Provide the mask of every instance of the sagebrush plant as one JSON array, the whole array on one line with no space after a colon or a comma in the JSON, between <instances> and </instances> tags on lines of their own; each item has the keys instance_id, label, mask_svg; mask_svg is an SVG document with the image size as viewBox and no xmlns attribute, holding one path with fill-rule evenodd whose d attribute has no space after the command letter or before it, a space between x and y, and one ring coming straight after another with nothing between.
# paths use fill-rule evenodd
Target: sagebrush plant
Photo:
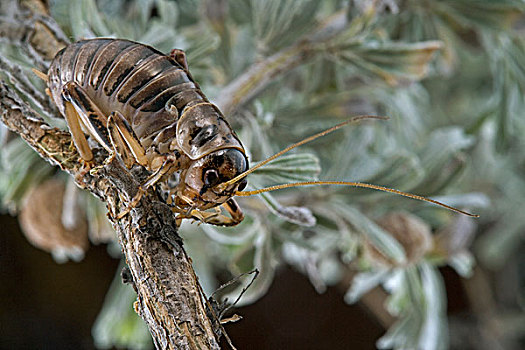
<instances>
[{"instance_id":1,"label":"sagebrush plant","mask_svg":"<svg viewBox=\"0 0 525 350\"><path fill-rule=\"evenodd\" d=\"M254 302L267 291L280 264L288 263L307 276L318 291L340 284L350 272L356 274L344 298L349 303L358 301L368 290L381 285L390 295L385 306L398 320L377 343L378 348L411 349L445 349L448 345L445 289L438 268L448 264L464 277L471 276L474 260L470 244L476 235L475 253L487 264L497 269L520 248L525 221L521 205L524 201L525 81L524 1L512 0L411 0L355 1L270 0L195 1L141 0L50 0L50 13L70 40L95 37L125 38L148 44L166 53L175 48L185 49L191 73L209 98L225 108L226 115L246 147L251 163L260 161L294 142L358 114L388 115L391 120L356 123L278 159L249 176L249 187L258 188L272 184L323 179L370 182L427 196L482 215L476 220L424 203L383 193L339 187L298 188L239 200L247 218L236 228L184 224L179 231L207 292L217 287L216 270L227 270L234 276L257 267L261 273L243 297L240 304ZM55 172L19 139L4 133L1 161L0 191L4 208L23 211L25 197ZM149 347L149 333L131 309L134 293L117 278L93 331L98 346ZM36 90L44 87L30 72L31 63L13 42L1 46L2 77L26 98L21 80L28 80ZM113 239L103 223L104 208L88 195L75 193L72 200L83 203L90 224L90 238L94 243ZM323 27L343 18L348 22L332 35L321 35ZM240 76L252 79L245 90L234 87ZM63 246L54 252L57 258L72 257ZM52 116L32 100L32 105L46 118ZM245 75L251 69L258 69L259 75ZM121 320L116 315L130 315Z\"/></svg>"}]
</instances>

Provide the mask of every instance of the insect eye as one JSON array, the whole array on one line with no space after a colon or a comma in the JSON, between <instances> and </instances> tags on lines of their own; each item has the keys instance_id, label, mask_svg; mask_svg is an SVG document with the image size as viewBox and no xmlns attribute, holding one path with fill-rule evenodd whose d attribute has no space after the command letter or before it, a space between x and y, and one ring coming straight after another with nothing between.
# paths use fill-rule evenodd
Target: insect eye
<instances>
[{"instance_id":1,"label":"insect eye","mask_svg":"<svg viewBox=\"0 0 525 350\"><path fill-rule=\"evenodd\" d=\"M219 176L217 170L215 169L209 169L205 171L203 181L204 179L204 183L208 188L217 184L219 180Z\"/></svg>"},{"instance_id":2,"label":"insect eye","mask_svg":"<svg viewBox=\"0 0 525 350\"><path fill-rule=\"evenodd\" d=\"M247 180L245 179L244 179L239 183L237 191L238 189L238 191L242 191L246 188L247 184Z\"/></svg>"}]
</instances>

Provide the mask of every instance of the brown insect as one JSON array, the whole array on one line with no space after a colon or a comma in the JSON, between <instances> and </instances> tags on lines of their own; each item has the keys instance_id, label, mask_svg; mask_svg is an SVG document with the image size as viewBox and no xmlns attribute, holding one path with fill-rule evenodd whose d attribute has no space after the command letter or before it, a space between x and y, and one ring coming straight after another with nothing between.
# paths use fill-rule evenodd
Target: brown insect
<instances>
[{"instance_id":1,"label":"brown insect","mask_svg":"<svg viewBox=\"0 0 525 350\"><path fill-rule=\"evenodd\" d=\"M353 121L368 118L386 119L381 117L367 116L356 117L290 146L250 169L243 145L218 108L208 101L189 72L184 52L174 49L170 55L165 55L149 46L122 39L93 39L76 42L59 51L51 64L47 74L35 71L39 76L47 81L49 94L66 120L74 142L83 160L89 164L93 161L93 155L85 134L93 138L111 154L118 154L128 168L138 163L153 173L142 187L146 188L160 182L166 184L169 177L176 172L180 174L178 184L170 188L168 197L179 220L190 218L214 225L233 226L242 221L244 216L233 196L246 196L289 187L330 184L372 188L430 202L470 216L475 216L431 199L371 184L337 181L315 181L279 185L252 191L244 191L247 175L290 150L340 128ZM229 216L222 214L221 207L225 209Z\"/></svg>"}]
</instances>

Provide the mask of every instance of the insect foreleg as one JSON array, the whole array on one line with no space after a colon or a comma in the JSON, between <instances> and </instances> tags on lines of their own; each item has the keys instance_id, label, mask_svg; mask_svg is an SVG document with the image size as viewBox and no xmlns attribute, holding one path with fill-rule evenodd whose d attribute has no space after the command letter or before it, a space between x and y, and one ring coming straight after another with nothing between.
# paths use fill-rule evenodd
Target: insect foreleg
<instances>
[{"instance_id":1,"label":"insect foreleg","mask_svg":"<svg viewBox=\"0 0 525 350\"><path fill-rule=\"evenodd\" d=\"M241 209L240 207L235 200L235 199L231 198L221 205L227 210L227 211L231 216L231 224L227 226L233 226L239 224L244 218L244 214Z\"/></svg>"},{"instance_id":2,"label":"insect foreleg","mask_svg":"<svg viewBox=\"0 0 525 350\"><path fill-rule=\"evenodd\" d=\"M240 223L244 219L244 215L242 211L234 199L231 198L221 205L230 215L230 217L225 215L220 214L220 209L215 212L216 213L194 210L191 212L191 216L205 223L214 225L219 226L234 226Z\"/></svg>"}]
</instances>

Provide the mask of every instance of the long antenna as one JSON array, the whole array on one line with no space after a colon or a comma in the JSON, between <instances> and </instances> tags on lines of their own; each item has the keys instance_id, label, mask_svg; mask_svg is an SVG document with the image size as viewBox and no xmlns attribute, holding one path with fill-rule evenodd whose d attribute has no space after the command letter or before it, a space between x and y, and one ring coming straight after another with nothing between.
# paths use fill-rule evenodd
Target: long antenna
<instances>
[{"instance_id":1,"label":"long antenna","mask_svg":"<svg viewBox=\"0 0 525 350\"><path fill-rule=\"evenodd\" d=\"M300 141L289 146L259 163L253 167L230 180L229 180L218 185L219 190L226 188L227 186L237 182L259 168L265 165L271 161L295 148L305 144L341 128L353 122L365 119L375 119L388 120L389 118L384 116L364 115L360 115L343 122L323 131L306 138Z\"/></svg>"},{"instance_id":2,"label":"long antenna","mask_svg":"<svg viewBox=\"0 0 525 350\"><path fill-rule=\"evenodd\" d=\"M267 188L249 191L236 191L235 196L249 196L271 191L294 187L314 185L342 185L365 188L373 189L386 192L393 193L406 197L423 201L432 203L443 207L453 211L459 213L472 217L479 217L479 215L469 213L445 204L438 201L421 196L404 192L394 189L372 184L358 182L336 181L308 181L302 182L271 186Z\"/></svg>"}]
</instances>

